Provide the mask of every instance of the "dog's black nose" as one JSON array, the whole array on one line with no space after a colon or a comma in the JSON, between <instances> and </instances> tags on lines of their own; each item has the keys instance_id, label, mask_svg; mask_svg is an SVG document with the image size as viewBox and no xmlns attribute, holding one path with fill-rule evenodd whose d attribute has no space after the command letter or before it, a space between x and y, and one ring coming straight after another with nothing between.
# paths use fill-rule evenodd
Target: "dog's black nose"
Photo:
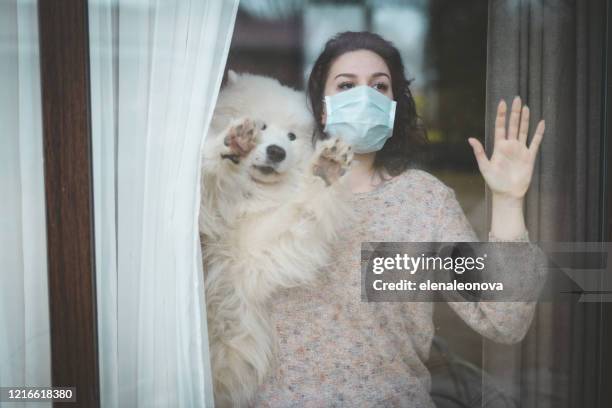
<instances>
[{"instance_id":1,"label":"dog's black nose","mask_svg":"<svg viewBox=\"0 0 612 408\"><path fill-rule=\"evenodd\" d=\"M286 155L286 154L285 150L281 147L277 145L269 145L266 150L267 156L271 162L277 163L280 162L285 159Z\"/></svg>"}]
</instances>

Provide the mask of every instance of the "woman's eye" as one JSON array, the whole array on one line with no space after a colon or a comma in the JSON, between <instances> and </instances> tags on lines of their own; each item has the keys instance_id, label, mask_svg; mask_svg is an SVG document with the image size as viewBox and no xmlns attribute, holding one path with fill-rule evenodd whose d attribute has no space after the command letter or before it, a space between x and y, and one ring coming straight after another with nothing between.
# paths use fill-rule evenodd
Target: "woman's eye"
<instances>
[{"instance_id":1,"label":"woman's eye","mask_svg":"<svg viewBox=\"0 0 612 408\"><path fill-rule=\"evenodd\" d=\"M389 86L385 83L381 82L380 83L376 83L373 87L378 90L384 92L387 90L388 90Z\"/></svg>"},{"instance_id":2,"label":"woman's eye","mask_svg":"<svg viewBox=\"0 0 612 408\"><path fill-rule=\"evenodd\" d=\"M342 90L346 90L352 88L353 86L354 85L350 82L343 82L338 85L338 88Z\"/></svg>"},{"instance_id":3,"label":"woman's eye","mask_svg":"<svg viewBox=\"0 0 612 408\"><path fill-rule=\"evenodd\" d=\"M296 139L296 135L292 132L289 132L291 133L287 133L289 134L287 135L290 141L294 141Z\"/></svg>"}]
</instances>

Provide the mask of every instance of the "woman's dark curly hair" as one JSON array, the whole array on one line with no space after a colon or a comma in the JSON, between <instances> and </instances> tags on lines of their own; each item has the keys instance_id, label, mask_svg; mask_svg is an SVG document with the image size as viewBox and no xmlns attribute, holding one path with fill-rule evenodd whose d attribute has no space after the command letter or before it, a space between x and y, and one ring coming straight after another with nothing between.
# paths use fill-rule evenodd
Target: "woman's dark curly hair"
<instances>
[{"instance_id":1,"label":"woman's dark curly hair","mask_svg":"<svg viewBox=\"0 0 612 408\"><path fill-rule=\"evenodd\" d=\"M327 137L323 131L322 117L324 106L324 89L331 65L340 56L348 52L360 50L369 50L380 56L386 63L391 75L391 86L394 98L397 103L393 133L381 150L376 152L373 168L378 171L384 170L391 176L396 176L408 168L416 165L421 162L418 154L422 152L427 143L427 134L417 115L415 103L409 88L411 81L405 77L404 68L399 52L392 43L373 33L367 32L341 32L328 41L314 65L309 78L307 92L312 111L317 123L317 131L314 136L315 141Z\"/></svg>"}]
</instances>

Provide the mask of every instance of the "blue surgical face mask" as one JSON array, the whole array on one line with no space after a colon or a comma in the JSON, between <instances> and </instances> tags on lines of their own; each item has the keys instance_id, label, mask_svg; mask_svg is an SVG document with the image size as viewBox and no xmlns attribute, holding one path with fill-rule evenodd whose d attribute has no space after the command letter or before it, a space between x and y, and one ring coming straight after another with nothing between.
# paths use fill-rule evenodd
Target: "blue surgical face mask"
<instances>
[{"instance_id":1,"label":"blue surgical face mask","mask_svg":"<svg viewBox=\"0 0 612 408\"><path fill-rule=\"evenodd\" d=\"M396 102L379 92L368 86L358 86L331 96L325 96L326 122L324 130L328 135L341 138L352 147L356 153L367 153L380 150L392 133L395 115Z\"/></svg>"}]
</instances>

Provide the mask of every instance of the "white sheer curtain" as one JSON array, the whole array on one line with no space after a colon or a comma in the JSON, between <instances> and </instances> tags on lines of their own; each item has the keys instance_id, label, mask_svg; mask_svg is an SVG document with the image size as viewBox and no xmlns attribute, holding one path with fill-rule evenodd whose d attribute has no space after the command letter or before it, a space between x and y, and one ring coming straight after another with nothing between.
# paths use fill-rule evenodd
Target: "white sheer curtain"
<instances>
[{"instance_id":1,"label":"white sheer curtain","mask_svg":"<svg viewBox=\"0 0 612 408\"><path fill-rule=\"evenodd\" d=\"M38 56L38 26L36 1L3 0L0 4L0 386L51 386L46 236L40 83ZM50 403L24 403L17 406L51 406Z\"/></svg>"},{"instance_id":2,"label":"white sheer curtain","mask_svg":"<svg viewBox=\"0 0 612 408\"><path fill-rule=\"evenodd\" d=\"M103 407L140 407L163 406L197 407L213 405L197 216L199 204L200 151L218 94L239 0L169 0L165 1L97 0L89 2L94 186L101 392Z\"/></svg>"}]
</instances>

